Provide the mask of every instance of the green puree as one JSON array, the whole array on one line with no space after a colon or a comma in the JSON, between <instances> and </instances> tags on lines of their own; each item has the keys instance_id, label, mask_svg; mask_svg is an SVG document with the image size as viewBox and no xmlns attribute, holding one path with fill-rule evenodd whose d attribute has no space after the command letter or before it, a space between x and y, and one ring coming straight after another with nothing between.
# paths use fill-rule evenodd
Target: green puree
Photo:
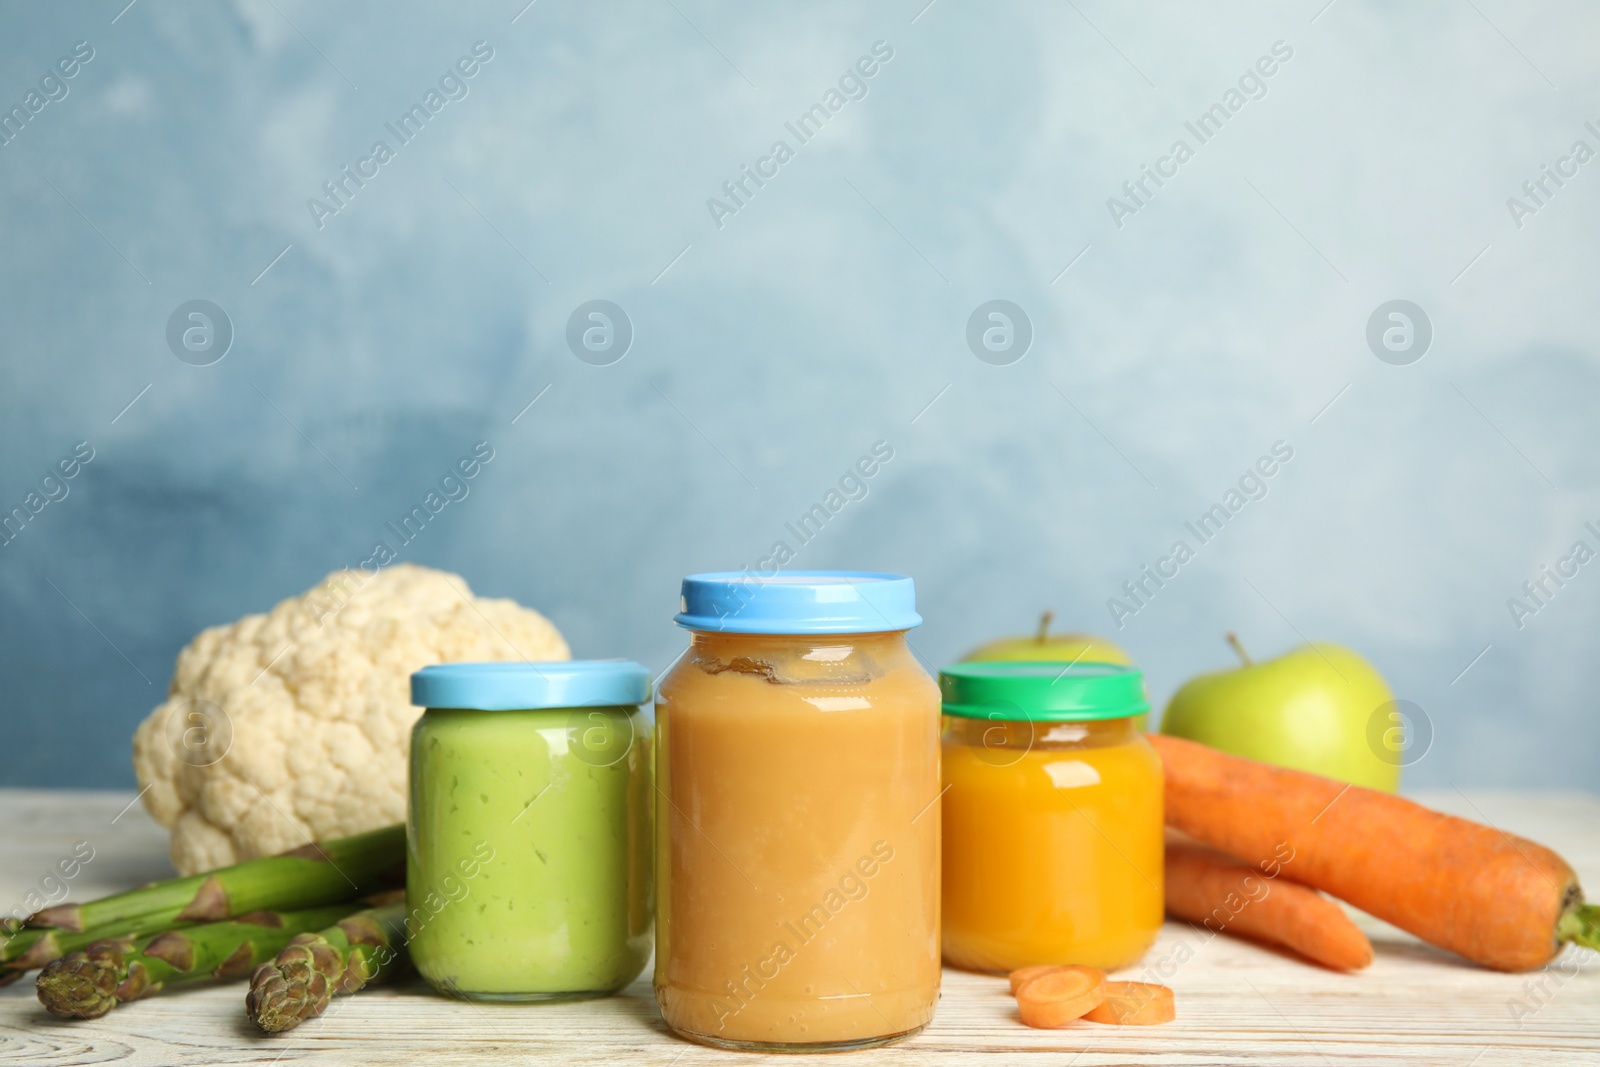
<instances>
[{"instance_id":1,"label":"green puree","mask_svg":"<svg viewBox=\"0 0 1600 1067\"><path fill-rule=\"evenodd\" d=\"M409 947L418 970L434 987L460 996L512 1000L560 998L613 992L630 983L641 971L651 949L651 724L635 707L500 711L429 709L417 723L412 739L408 848Z\"/></svg>"}]
</instances>

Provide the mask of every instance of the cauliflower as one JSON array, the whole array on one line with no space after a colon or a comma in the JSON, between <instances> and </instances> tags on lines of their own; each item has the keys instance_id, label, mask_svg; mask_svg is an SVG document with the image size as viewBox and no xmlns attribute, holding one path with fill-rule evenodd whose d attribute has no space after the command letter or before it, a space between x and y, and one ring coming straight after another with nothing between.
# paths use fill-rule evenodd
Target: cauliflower
<instances>
[{"instance_id":1,"label":"cauliflower","mask_svg":"<svg viewBox=\"0 0 1600 1067\"><path fill-rule=\"evenodd\" d=\"M461 577L411 564L398 564L373 574L354 570L337 571L300 597L286 599L267 612L202 631L178 656L167 699L148 716L134 736L133 761L147 811L172 832L170 854L178 871L186 875L299 846L311 840L359 833L405 820L410 729L422 711L410 704L409 675L427 664L501 659L564 660L571 656L563 637L544 616L504 599L476 599Z\"/></svg>"}]
</instances>

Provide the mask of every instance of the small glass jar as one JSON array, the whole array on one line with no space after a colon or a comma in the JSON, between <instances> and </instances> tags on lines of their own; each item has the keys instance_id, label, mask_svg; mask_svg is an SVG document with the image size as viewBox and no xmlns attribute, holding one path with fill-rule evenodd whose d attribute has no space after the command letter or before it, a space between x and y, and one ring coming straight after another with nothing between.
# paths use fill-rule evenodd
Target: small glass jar
<instances>
[{"instance_id":1,"label":"small glass jar","mask_svg":"<svg viewBox=\"0 0 1600 1067\"><path fill-rule=\"evenodd\" d=\"M621 660L536 663L460 663L426 667L412 676L412 701L427 708L412 730L410 758L407 885L409 951L418 970L436 990L467 999L505 1001L575 999L612 993L638 977L649 955L652 920L652 734L639 705L649 700L650 674L642 665Z\"/></svg>"},{"instance_id":2,"label":"small glass jar","mask_svg":"<svg viewBox=\"0 0 1600 1067\"><path fill-rule=\"evenodd\" d=\"M943 707L943 955L951 966L998 973L1036 964L1079 964L1110 970L1136 962L1153 942L1163 921L1163 778L1159 756L1135 725L1149 709L1139 671L1110 664L958 663L940 673Z\"/></svg>"},{"instance_id":3,"label":"small glass jar","mask_svg":"<svg viewBox=\"0 0 1600 1067\"><path fill-rule=\"evenodd\" d=\"M914 1034L930 1021L939 992L939 762L937 686L910 653L903 632L919 623L911 579L877 573L799 572L766 579L747 574L707 574L685 578L679 624L692 630L690 647L657 688L658 896L655 992L665 1023L680 1035L718 1047L767 1051L825 1051L876 1046Z\"/></svg>"}]
</instances>

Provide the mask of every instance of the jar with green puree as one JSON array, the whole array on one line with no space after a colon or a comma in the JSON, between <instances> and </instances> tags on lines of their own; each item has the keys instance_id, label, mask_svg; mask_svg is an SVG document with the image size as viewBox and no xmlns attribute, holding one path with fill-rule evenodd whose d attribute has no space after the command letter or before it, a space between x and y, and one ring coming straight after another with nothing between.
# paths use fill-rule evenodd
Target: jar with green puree
<instances>
[{"instance_id":1,"label":"jar with green puree","mask_svg":"<svg viewBox=\"0 0 1600 1067\"><path fill-rule=\"evenodd\" d=\"M650 699L650 672L638 663L608 660L537 663L467 663L430 666L412 675L412 703L427 708L412 731L408 811L407 934L411 958L425 979L439 991L468 999L515 1001L573 999L615 993L639 975L650 953L652 934L652 725L638 707Z\"/></svg>"}]
</instances>

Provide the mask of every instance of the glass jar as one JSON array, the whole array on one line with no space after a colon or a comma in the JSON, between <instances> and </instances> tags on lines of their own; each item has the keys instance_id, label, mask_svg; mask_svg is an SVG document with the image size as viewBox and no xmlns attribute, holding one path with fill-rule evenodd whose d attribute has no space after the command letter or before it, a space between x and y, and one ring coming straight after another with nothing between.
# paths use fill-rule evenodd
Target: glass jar
<instances>
[{"instance_id":1,"label":"glass jar","mask_svg":"<svg viewBox=\"0 0 1600 1067\"><path fill-rule=\"evenodd\" d=\"M969 970L1001 972L1036 964L1080 964L1109 970L1135 963L1152 944L1163 921L1163 777L1159 757L1135 724L1149 710L1139 671L1115 664L959 663L940 672L943 707L943 952L946 963Z\"/></svg>"},{"instance_id":2,"label":"glass jar","mask_svg":"<svg viewBox=\"0 0 1600 1067\"><path fill-rule=\"evenodd\" d=\"M652 751L650 723L638 706L649 699L650 674L642 665L621 660L538 663L460 663L426 667L412 676L412 701L427 708L412 730L410 758L407 884L409 952L418 970L435 989L467 999L506 1001L573 999L614 993L639 975L649 955L652 918Z\"/></svg>"},{"instance_id":3,"label":"glass jar","mask_svg":"<svg viewBox=\"0 0 1600 1067\"><path fill-rule=\"evenodd\" d=\"M679 624L692 630L690 648L658 686L657 929L655 992L665 1022L676 1032L708 1045L749 1050L836 1050L880 1045L915 1033L930 1021L939 992L939 762L937 686L909 652L903 631L920 623L909 577L846 572L797 572L766 579L747 574L705 574L685 578Z\"/></svg>"}]
</instances>

